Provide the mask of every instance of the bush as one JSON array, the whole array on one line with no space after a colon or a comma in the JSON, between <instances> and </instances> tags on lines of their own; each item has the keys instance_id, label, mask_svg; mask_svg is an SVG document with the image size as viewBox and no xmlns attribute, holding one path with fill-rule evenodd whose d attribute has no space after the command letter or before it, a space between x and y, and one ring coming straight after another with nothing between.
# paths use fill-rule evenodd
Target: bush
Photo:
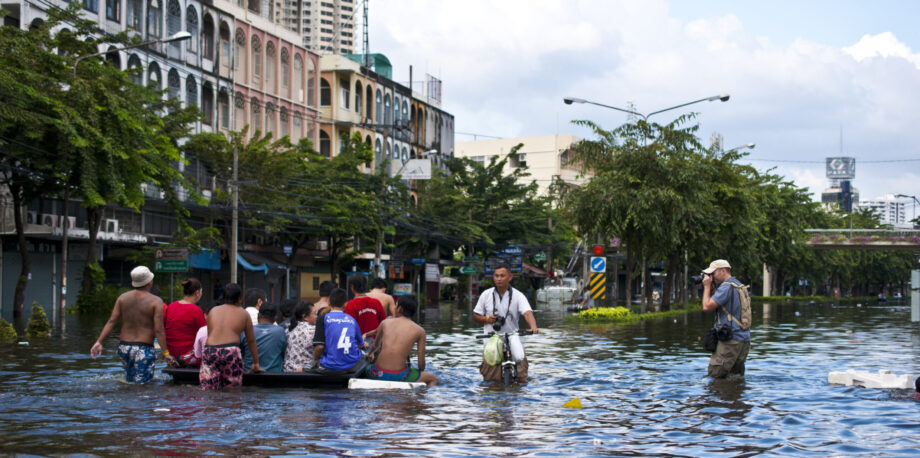
<instances>
[{"instance_id":1,"label":"bush","mask_svg":"<svg viewBox=\"0 0 920 458\"><path fill-rule=\"evenodd\" d=\"M14 342L18 340L18 335L15 330L12 324L1 318L0 319L0 342Z\"/></svg>"},{"instance_id":2,"label":"bush","mask_svg":"<svg viewBox=\"0 0 920 458\"><path fill-rule=\"evenodd\" d=\"M26 336L30 338L47 337L51 336L51 327L47 316L41 305L36 300L32 306L31 315L27 325Z\"/></svg>"},{"instance_id":3,"label":"bush","mask_svg":"<svg viewBox=\"0 0 920 458\"><path fill-rule=\"evenodd\" d=\"M129 288L120 289L112 285L104 285L93 289L93 293L87 294L80 293L74 311L82 313L110 312L119 296Z\"/></svg>"},{"instance_id":4,"label":"bush","mask_svg":"<svg viewBox=\"0 0 920 458\"><path fill-rule=\"evenodd\" d=\"M643 313L633 313L627 308L620 306L612 308L608 307L601 307L585 310L575 315L566 318L567 321L574 321L584 323L628 323L651 319L665 318L669 317L682 315L692 311L699 311L702 309L700 304L693 304L684 309L678 309L660 312Z\"/></svg>"}]
</instances>

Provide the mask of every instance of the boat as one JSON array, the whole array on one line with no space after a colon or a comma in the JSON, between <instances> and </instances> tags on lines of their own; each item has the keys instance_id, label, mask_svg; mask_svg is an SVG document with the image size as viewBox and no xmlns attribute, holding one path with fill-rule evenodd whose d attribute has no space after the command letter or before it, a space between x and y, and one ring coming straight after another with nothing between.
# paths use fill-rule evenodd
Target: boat
<instances>
[{"instance_id":1,"label":"boat","mask_svg":"<svg viewBox=\"0 0 920 458\"><path fill-rule=\"evenodd\" d=\"M355 378L356 373L331 374L307 371L303 372L276 372L244 373L242 382L243 386L280 387L319 388L347 388L350 379ZM199 368L167 368L162 371L171 376L175 384L199 384Z\"/></svg>"},{"instance_id":2,"label":"boat","mask_svg":"<svg viewBox=\"0 0 920 458\"><path fill-rule=\"evenodd\" d=\"M576 300L577 284L577 278L573 277L564 277L559 284L549 285L537 290L536 295L536 301L537 305L544 305L548 308L562 310L567 304L571 304Z\"/></svg>"}]
</instances>

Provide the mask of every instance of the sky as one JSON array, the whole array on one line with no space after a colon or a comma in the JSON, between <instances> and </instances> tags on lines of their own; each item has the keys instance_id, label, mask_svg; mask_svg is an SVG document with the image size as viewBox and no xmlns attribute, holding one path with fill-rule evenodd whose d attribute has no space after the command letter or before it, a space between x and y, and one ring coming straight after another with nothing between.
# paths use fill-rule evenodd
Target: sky
<instances>
[{"instance_id":1,"label":"sky","mask_svg":"<svg viewBox=\"0 0 920 458\"><path fill-rule=\"evenodd\" d=\"M473 134L500 137L570 134L589 139L592 133L570 122L587 118L610 130L627 121L623 113L592 105L564 105L562 98L571 96L621 108L632 103L639 112L647 113L716 94L731 94L729 102L706 102L653 116L651 120L662 124L690 111L698 113L699 135L707 145L713 132L721 135L726 149L755 142L756 146L744 161L762 170L771 170L810 190L817 201L826 185L824 158L843 155L857 158L854 184L863 200L891 194L920 195L920 148L915 138L920 121L920 27L920 1L777 1L763 2L705 0L683 1L648 0L632 1L465 0L461 1L369 0L369 50L389 56L396 81L408 83L410 64L417 86L428 73L443 80L443 109L455 115L456 141L474 140ZM360 51L360 32L355 40Z\"/></svg>"}]
</instances>

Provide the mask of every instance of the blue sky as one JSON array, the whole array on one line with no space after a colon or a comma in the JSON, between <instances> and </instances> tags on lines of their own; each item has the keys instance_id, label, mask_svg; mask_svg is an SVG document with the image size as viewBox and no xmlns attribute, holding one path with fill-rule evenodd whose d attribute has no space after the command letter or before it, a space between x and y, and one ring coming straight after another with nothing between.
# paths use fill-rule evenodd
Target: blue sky
<instances>
[{"instance_id":1,"label":"blue sky","mask_svg":"<svg viewBox=\"0 0 920 458\"><path fill-rule=\"evenodd\" d=\"M642 113L715 94L731 93L730 102L694 104L704 142L715 132L723 136L726 148L753 142L757 144L748 159L758 168L775 170L818 196L826 186L824 157L839 155L843 131L843 155L857 157L855 186L864 200L897 193L920 195L920 161L879 163L870 161L920 159L920 144L914 135L920 122L920 105L915 100L920 91L920 27L910 23L920 19L920 2L844 2L812 1L730 2L726 1L524 0L443 2L423 0L390 0L370 3L370 51L385 53L394 65L394 80L407 81L410 64L418 81L427 72L443 79L444 109L456 115L456 131L506 137L569 133L584 137L591 133L570 124L574 119L591 119L610 129L626 121L624 114L588 105L563 105L562 97L573 96L621 107L631 103ZM684 111L675 111L652 118L666 123ZM473 140L467 135L457 135L457 141Z\"/></svg>"}]
</instances>

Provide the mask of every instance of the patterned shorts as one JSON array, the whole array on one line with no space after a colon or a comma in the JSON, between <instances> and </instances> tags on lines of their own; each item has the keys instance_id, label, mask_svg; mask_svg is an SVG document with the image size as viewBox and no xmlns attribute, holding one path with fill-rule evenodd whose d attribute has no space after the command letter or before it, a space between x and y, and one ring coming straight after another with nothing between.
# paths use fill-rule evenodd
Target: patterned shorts
<instances>
[{"instance_id":1,"label":"patterned shorts","mask_svg":"<svg viewBox=\"0 0 920 458\"><path fill-rule=\"evenodd\" d=\"M140 342L120 342L117 351L118 356L122 359L125 372L125 380L130 383L143 384L150 382L153 377L155 364L157 357L156 351L152 345Z\"/></svg>"},{"instance_id":2,"label":"patterned shorts","mask_svg":"<svg viewBox=\"0 0 920 458\"><path fill-rule=\"evenodd\" d=\"M415 382L419 380L421 374L419 370L415 368L407 367L400 371L390 371L379 368L372 364L367 368L366 373L367 377L376 380L407 382Z\"/></svg>"},{"instance_id":3,"label":"patterned shorts","mask_svg":"<svg viewBox=\"0 0 920 458\"><path fill-rule=\"evenodd\" d=\"M226 345L214 346L206 345L203 350L199 378L201 388L207 390L216 390L224 387L241 385L243 376L243 360L238 344L228 344Z\"/></svg>"}]
</instances>

